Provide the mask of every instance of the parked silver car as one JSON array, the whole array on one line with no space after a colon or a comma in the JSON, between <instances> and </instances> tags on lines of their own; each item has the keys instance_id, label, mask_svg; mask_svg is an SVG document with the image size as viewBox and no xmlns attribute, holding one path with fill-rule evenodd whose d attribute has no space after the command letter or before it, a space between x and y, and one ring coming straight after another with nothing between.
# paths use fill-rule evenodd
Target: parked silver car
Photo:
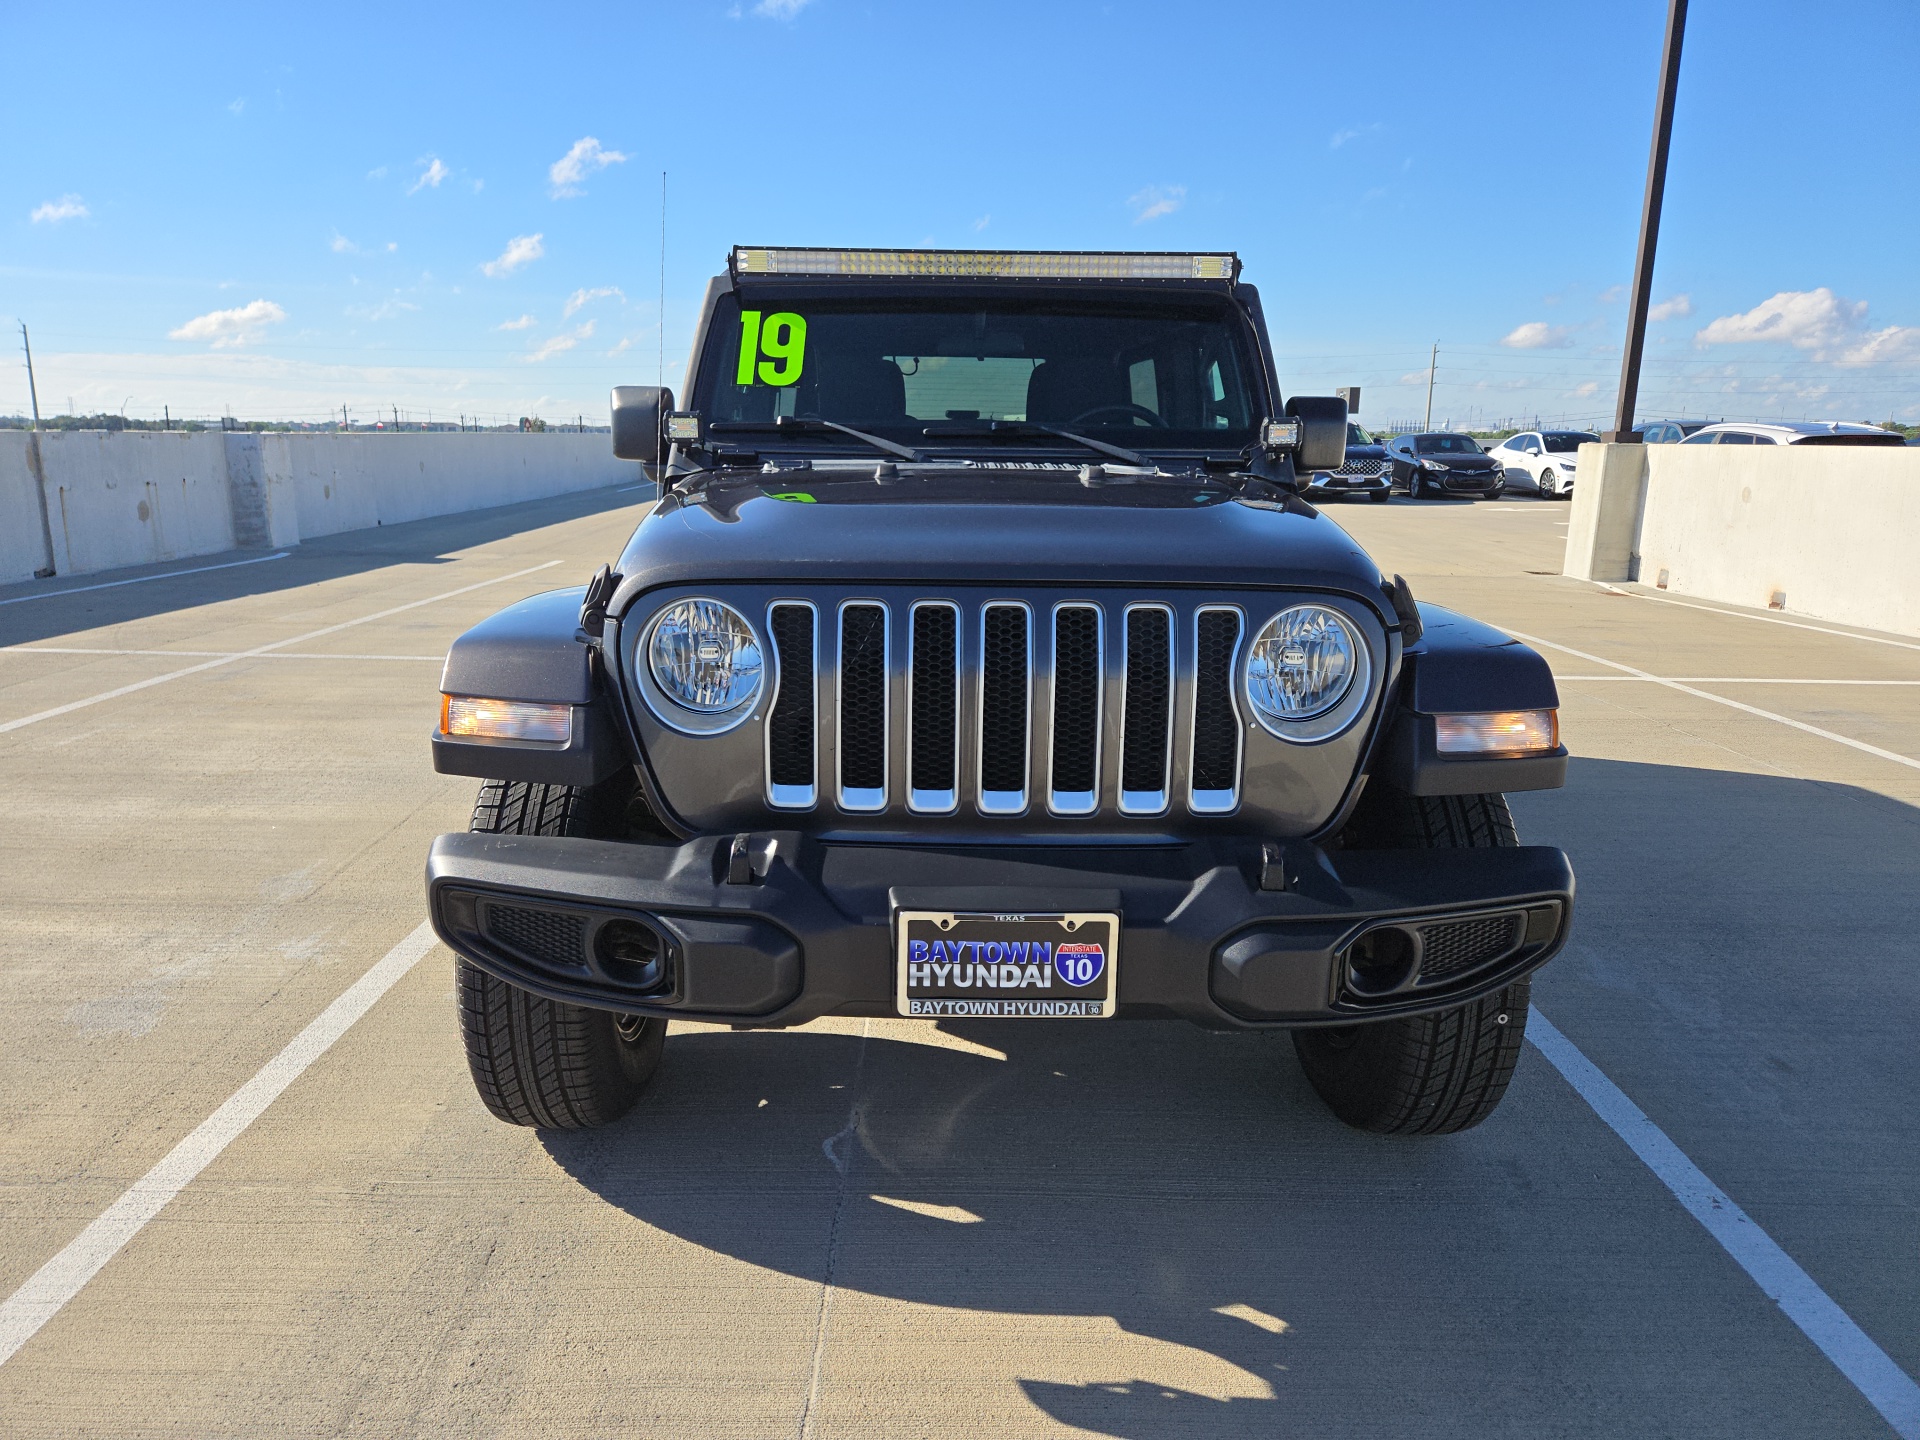
<instances>
[{"instance_id":1,"label":"parked silver car","mask_svg":"<svg viewBox=\"0 0 1920 1440\"><path fill-rule=\"evenodd\" d=\"M1592 432L1548 430L1524 432L1510 437L1489 451L1504 467L1509 489L1533 492L1543 499L1570 498L1576 476L1578 447L1584 443L1597 443L1600 437Z\"/></svg>"},{"instance_id":2,"label":"parked silver car","mask_svg":"<svg viewBox=\"0 0 1920 1440\"><path fill-rule=\"evenodd\" d=\"M1782 422L1723 422L1704 427L1684 440L1682 444L1806 444L1829 445L1902 445L1907 442L1899 433L1868 425L1850 422Z\"/></svg>"}]
</instances>

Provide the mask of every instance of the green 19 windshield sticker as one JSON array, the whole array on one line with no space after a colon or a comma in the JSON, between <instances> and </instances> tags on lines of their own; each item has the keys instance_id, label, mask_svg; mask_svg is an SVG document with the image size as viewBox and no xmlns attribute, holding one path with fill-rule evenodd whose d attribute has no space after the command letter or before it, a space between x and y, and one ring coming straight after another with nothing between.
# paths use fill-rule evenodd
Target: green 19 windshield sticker
<instances>
[{"instance_id":1,"label":"green 19 windshield sticker","mask_svg":"<svg viewBox=\"0 0 1920 1440\"><path fill-rule=\"evenodd\" d=\"M807 329L805 317L789 312L778 312L765 316L759 311L743 311L741 315L741 334L736 384L743 387L752 385L756 380L773 387L791 386L801 378Z\"/></svg>"}]
</instances>

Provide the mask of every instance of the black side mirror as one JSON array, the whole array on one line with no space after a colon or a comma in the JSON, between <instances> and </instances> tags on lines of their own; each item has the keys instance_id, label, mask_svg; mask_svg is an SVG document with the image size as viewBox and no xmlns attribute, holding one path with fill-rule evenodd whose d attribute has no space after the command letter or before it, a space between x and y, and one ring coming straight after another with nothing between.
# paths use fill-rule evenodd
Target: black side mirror
<instances>
[{"instance_id":1,"label":"black side mirror","mask_svg":"<svg viewBox=\"0 0 1920 1440\"><path fill-rule=\"evenodd\" d=\"M658 464L664 457L663 432L664 417L674 408L674 398L670 389L651 386L618 386L613 388L611 398L611 422L613 451L616 458Z\"/></svg>"},{"instance_id":2,"label":"black side mirror","mask_svg":"<svg viewBox=\"0 0 1920 1440\"><path fill-rule=\"evenodd\" d=\"M1301 437L1293 458L1296 473L1336 470L1345 462L1349 408L1343 398L1296 396L1286 402L1285 413L1301 421Z\"/></svg>"}]
</instances>

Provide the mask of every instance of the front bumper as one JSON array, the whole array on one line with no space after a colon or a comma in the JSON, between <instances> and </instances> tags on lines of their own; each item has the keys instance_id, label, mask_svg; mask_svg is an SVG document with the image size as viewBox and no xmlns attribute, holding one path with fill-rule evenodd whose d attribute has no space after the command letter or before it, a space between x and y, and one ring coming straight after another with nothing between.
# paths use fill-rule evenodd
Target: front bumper
<instances>
[{"instance_id":1,"label":"front bumper","mask_svg":"<svg viewBox=\"0 0 1920 1440\"><path fill-rule=\"evenodd\" d=\"M1565 943L1575 884L1566 855L1551 847L1418 851L1326 851L1305 842L1199 841L1179 845L1064 848L824 844L791 831L658 844L462 833L437 838L426 872L431 920L448 947L497 977L557 1000L616 1011L746 1025L789 1026L827 1015L894 1014L894 915L904 909L1023 913L1112 910L1122 916L1117 966L1121 1013L1177 1015L1212 1028L1341 1024L1443 1009L1495 990L1545 963Z\"/></svg>"},{"instance_id":2,"label":"front bumper","mask_svg":"<svg viewBox=\"0 0 1920 1440\"><path fill-rule=\"evenodd\" d=\"M1388 491L1390 487L1390 472L1384 468L1374 474L1348 474L1319 471L1312 472L1302 492L1308 497L1337 497L1343 495L1365 495Z\"/></svg>"}]
</instances>

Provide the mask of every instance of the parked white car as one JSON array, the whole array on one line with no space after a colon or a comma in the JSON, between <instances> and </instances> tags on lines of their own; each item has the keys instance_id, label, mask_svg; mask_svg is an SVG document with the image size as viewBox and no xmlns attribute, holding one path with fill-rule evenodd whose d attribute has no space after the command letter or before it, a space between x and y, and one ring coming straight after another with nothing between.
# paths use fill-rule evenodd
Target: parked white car
<instances>
[{"instance_id":1,"label":"parked white car","mask_svg":"<svg viewBox=\"0 0 1920 1440\"><path fill-rule=\"evenodd\" d=\"M1576 476L1578 448L1582 443L1598 443L1599 436L1590 432L1566 431L1531 431L1512 436L1489 451L1505 468L1509 489L1531 491L1545 500L1570 497Z\"/></svg>"},{"instance_id":2,"label":"parked white car","mask_svg":"<svg viewBox=\"0 0 1920 1440\"><path fill-rule=\"evenodd\" d=\"M1904 445L1903 435L1874 426L1849 422L1784 422L1723 422L1704 427L1680 442L1688 445L1719 444Z\"/></svg>"}]
</instances>

